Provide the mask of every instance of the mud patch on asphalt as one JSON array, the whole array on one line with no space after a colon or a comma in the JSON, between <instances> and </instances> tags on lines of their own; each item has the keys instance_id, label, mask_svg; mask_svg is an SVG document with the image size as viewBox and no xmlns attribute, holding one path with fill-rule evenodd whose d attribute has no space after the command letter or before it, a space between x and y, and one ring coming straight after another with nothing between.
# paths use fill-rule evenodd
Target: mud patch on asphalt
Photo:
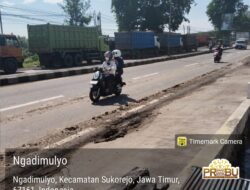
<instances>
[{"instance_id":1,"label":"mud patch on asphalt","mask_svg":"<svg viewBox=\"0 0 250 190\"><path fill-rule=\"evenodd\" d=\"M99 143L111 141L118 139L116 138L121 138L128 134L128 133L133 131L137 129L141 126L143 126L143 123L147 122L148 123L152 121L156 116L156 114L150 112L145 111L145 112L131 116L130 118L120 118L116 121L111 123L104 128L106 128L104 132L97 135L93 137L92 141L95 143Z\"/></svg>"}]
</instances>

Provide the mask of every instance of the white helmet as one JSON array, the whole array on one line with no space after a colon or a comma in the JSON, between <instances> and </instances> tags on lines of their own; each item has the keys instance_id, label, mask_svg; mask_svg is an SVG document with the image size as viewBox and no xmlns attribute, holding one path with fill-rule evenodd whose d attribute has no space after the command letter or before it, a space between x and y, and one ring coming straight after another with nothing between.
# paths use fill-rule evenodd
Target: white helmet
<instances>
[{"instance_id":1,"label":"white helmet","mask_svg":"<svg viewBox=\"0 0 250 190\"><path fill-rule=\"evenodd\" d=\"M112 53L114 57L121 57L121 55L122 55L120 50L116 49L117 50L113 50Z\"/></svg>"}]
</instances>

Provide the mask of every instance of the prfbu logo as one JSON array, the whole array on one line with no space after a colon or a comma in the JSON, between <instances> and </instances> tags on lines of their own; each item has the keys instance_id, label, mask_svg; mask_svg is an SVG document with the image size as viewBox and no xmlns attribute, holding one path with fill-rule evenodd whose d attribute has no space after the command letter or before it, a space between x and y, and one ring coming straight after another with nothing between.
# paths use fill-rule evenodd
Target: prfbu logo
<instances>
[{"instance_id":1,"label":"prfbu logo","mask_svg":"<svg viewBox=\"0 0 250 190\"><path fill-rule=\"evenodd\" d=\"M208 167L203 167L202 170L202 178L205 179L239 179L240 177L240 171L239 167L232 167L231 163L228 160L224 159L216 159L212 161Z\"/></svg>"}]
</instances>

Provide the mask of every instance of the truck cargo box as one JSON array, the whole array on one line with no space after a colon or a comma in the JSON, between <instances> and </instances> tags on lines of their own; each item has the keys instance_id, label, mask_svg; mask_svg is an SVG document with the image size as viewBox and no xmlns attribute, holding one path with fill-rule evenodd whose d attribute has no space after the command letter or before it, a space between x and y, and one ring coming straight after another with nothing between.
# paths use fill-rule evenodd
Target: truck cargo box
<instances>
[{"instance_id":1,"label":"truck cargo box","mask_svg":"<svg viewBox=\"0 0 250 190\"><path fill-rule=\"evenodd\" d=\"M183 49L187 51L190 51L194 49L197 50L198 44L196 37L196 35L192 34L184 34L186 35L182 35Z\"/></svg>"},{"instance_id":2,"label":"truck cargo box","mask_svg":"<svg viewBox=\"0 0 250 190\"><path fill-rule=\"evenodd\" d=\"M115 45L117 49L125 50L140 49L147 49L154 48L155 46L154 36L155 36L153 32L117 32L119 33L115 33Z\"/></svg>"},{"instance_id":3,"label":"truck cargo box","mask_svg":"<svg viewBox=\"0 0 250 190\"><path fill-rule=\"evenodd\" d=\"M200 34L196 36L196 38L198 42L198 46L207 46L209 42L209 35L205 34Z\"/></svg>"},{"instance_id":4,"label":"truck cargo box","mask_svg":"<svg viewBox=\"0 0 250 190\"><path fill-rule=\"evenodd\" d=\"M99 31L97 27L84 27L74 26L56 25L46 24L44 25L28 25L29 48L31 52L40 53L51 53L57 51L72 50L76 49L91 50L98 50L98 41Z\"/></svg>"},{"instance_id":5,"label":"truck cargo box","mask_svg":"<svg viewBox=\"0 0 250 190\"><path fill-rule=\"evenodd\" d=\"M181 34L175 33L169 33L165 32L165 33L158 34L159 39L161 47L162 48L166 49L167 48L178 48L182 46L181 38Z\"/></svg>"}]
</instances>

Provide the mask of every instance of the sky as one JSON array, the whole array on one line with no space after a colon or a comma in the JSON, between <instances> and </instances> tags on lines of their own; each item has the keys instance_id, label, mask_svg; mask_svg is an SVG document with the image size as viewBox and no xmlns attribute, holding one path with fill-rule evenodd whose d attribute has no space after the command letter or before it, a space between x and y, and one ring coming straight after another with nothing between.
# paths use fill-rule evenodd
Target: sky
<instances>
[{"instance_id":1,"label":"sky","mask_svg":"<svg viewBox=\"0 0 250 190\"><path fill-rule=\"evenodd\" d=\"M63 24L64 20L64 14L62 10L58 4L62 2L62 0L0 0L1 9L2 13L3 29L5 34L9 34L12 33L16 35L27 36L27 24L43 24L49 22L56 24ZM206 8L210 0L195 0L197 5L193 5L191 10L187 17L190 21L190 23L182 23L182 24L177 32L183 33L184 29L183 28L189 25L191 28L191 33L203 31L207 31L213 29L212 25L208 20L206 13ZM107 35L114 36L113 33L117 31L117 27L115 19L114 13L111 12L111 0L91 0L91 7L88 12L91 14L95 11L98 12L100 11L102 15L102 28L103 34ZM18 16L22 15L25 17L29 17L36 18L36 20L28 20L24 18L20 18L7 15L9 14ZM250 5L250 0L244 0L244 3Z\"/></svg>"}]
</instances>

